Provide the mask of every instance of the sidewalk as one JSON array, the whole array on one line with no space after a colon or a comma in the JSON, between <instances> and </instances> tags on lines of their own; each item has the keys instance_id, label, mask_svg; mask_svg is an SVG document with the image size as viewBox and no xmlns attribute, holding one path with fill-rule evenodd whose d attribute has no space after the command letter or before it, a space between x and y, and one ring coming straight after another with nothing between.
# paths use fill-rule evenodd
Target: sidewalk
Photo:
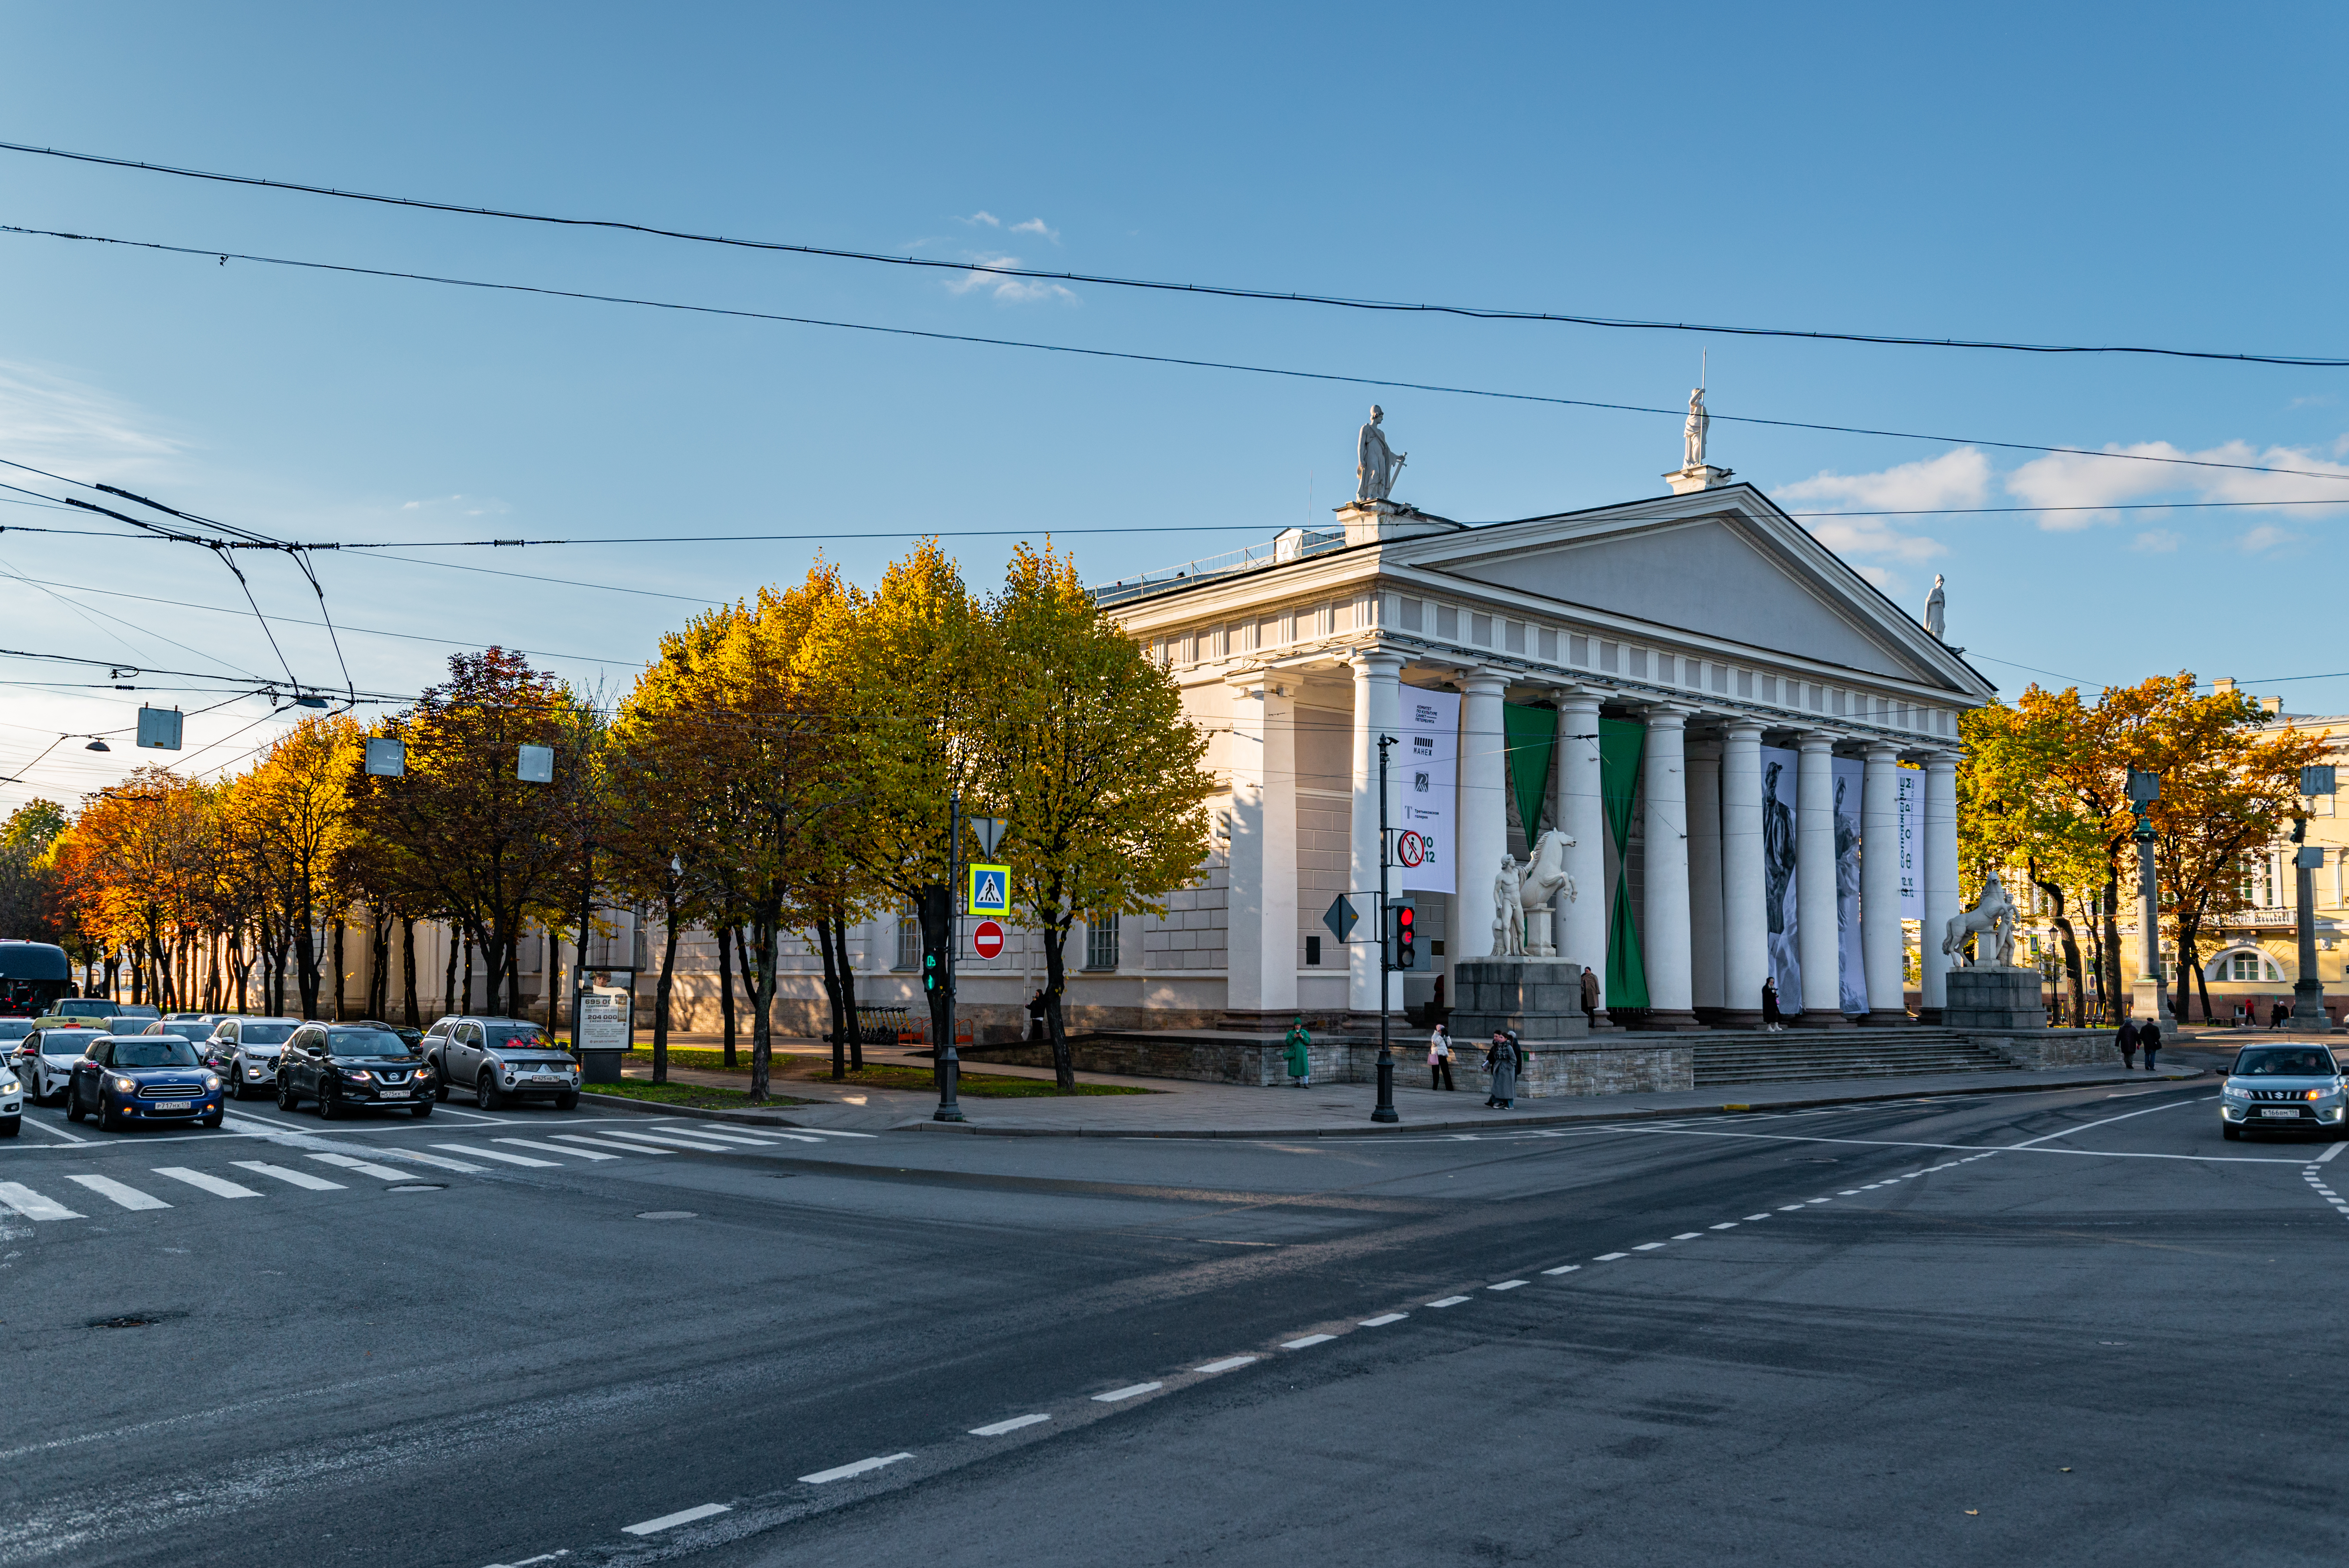
<instances>
[{"instance_id":1,"label":"sidewalk","mask_svg":"<svg viewBox=\"0 0 2349 1568\"><path fill-rule=\"evenodd\" d=\"M1213 1138L1286 1138L1471 1131L1667 1117L1729 1109L1771 1110L1947 1096L2157 1083L2198 1078L2232 1055L2189 1047L2155 1075L2114 1067L1850 1078L1814 1082L1709 1087L1699 1090L1536 1100L1521 1098L1515 1112L1483 1109L1481 1077L1472 1070L1459 1070L1460 1089L1447 1094L1421 1088L1426 1069L1414 1059L1397 1061L1395 1099L1400 1123L1381 1126L1369 1120L1377 1098L1371 1084L1342 1084L1298 1091L1081 1072L1080 1080L1151 1089L1148 1095L994 1100L964 1097L962 1124L934 1122L936 1097L926 1092L874 1088L798 1078L776 1081L776 1092L823 1102L761 1112L698 1112L627 1101L651 1113L719 1118L750 1114L771 1123L848 1131L918 1130L1004 1136ZM740 1088L741 1075L671 1068L672 1080ZM912 1047L872 1047L867 1061L929 1066ZM989 1065L979 1070L992 1076L1050 1078L1050 1069ZM816 1042L794 1041L793 1050L816 1050Z\"/></svg>"}]
</instances>

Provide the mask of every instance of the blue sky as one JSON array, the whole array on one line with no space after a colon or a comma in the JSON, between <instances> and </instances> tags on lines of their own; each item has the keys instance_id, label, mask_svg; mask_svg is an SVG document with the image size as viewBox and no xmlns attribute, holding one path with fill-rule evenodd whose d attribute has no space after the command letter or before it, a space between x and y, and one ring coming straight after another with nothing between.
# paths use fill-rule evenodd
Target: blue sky
<instances>
[{"instance_id":1,"label":"blue sky","mask_svg":"<svg viewBox=\"0 0 2349 1568\"><path fill-rule=\"evenodd\" d=\"M1874 332L2343 355L2334 60L2347 31L2337 7L1189 7L35 6L0 7L0 139L363 190L866 250L1397 299ZM918 531L938 529L983 587L1019 538L1058 531L1093 580L1171 564L1322 520L1351 487L1352 432L1374 398L1411 461L1397 497L1464 521L1502 519L1655 494L1679 451L1678 419L1268 378L371 280L0 234L0 455L285 536L337 540L771 532L808 542L411 553L564 583L344 554L319 568L358 686L413 693L455 646L502 642L612 693L695 605L800 575L820 547L865 582ZM898 326L1671 407L1708 349L1715 411L2023 442L2138 449L2349 473L2349 371L1902 348L1376 315L889 268L381 208L0 153L0 223ZM1715 424L1713 457L1801 512L1940 506L2097 506L2094 512L1810 520L1903 603L1948 573L1951 633L2010 693L2044 670L2096 684L2181 668L2254 679L2329 671L2323 567L2342 530L2333 506L2155 511L2147 502L2349 497L2349 484ZM196 549L22 533L76 519L0 505L1 646L261 678L279 670L226 569ZM13 773L59 732L128 726L138 695L0 686L0 772ZM298 677L336 684L308 587L282 558L244 562ZM188 765L233 767L280 727L248 696L189 720ZM73 742L0 795L72 798L144 758ZM2263 686L2302 712L2349 709L2344 678ZM9 658L0 678L112 681Z\"/></svg>"}]
</instances>

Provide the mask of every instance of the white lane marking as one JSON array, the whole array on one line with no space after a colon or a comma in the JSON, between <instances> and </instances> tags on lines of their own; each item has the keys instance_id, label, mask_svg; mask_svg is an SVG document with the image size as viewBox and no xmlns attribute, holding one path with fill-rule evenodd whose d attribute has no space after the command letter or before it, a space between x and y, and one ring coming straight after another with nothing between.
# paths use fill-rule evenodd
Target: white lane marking
<instances>
[{"instance_id":1,"label":"white lane marking","mask_svg":"<svg viewBox=\"0 0 2349 1568\"><path fill-rule=\"evenodd\" d=\"M686 1130L686 1135L698 1139L748 1147L762 1147L761 1140L735 1132L707 1130L697 1127ZM662 1133L668 1129L661 1129Z\"/></svg>"},{"instance_id":2,"label":"white lane marking","mask_svg":"<svg viewBox=\"0 0 2349 1568\"><path fill-rule=\"evenodd\" d=\"M1446 1308L1465 1303L1473 1298L1465 1295L1454 1295L1429 1302L1428 1305L1433 1308Z\"/></svg>"},{"instance_id":3,"label":"white lane marking","mask_svg":"<svg viewBox=\"0 0 2349 1568\"><path fill-rule=\"evenodd\" d=\"M1630 1250L1636 1252L1657 1250L1668 1244L1664 1243L1640 1243Z\"/></svg>"},{"instance_id":4,"label":"white lane marking","mask_svg":"<svg viewBox=\"0 0 2349 1568\"><path fill-rule=\"evenodd\" d=\"M1623 1252L1615 1252L1599 1255L1592 1261L1602 1262L1616 1261L1628 1257L1630 1253Z\"/></svg>"},{"instance_id":5,"label":"white lane marking","mask_svg":"<svg viewBox=\"0 0 2349 1568\"><path fill-rule=\"evenodd\" d=\"M345 1191L343 1184L323 1179L307 1172L283 1167L262 1161L233 1161L236 1167L281 1181L309 1191Z\"/></svg>"},{"instance_id":6,"label":"white lane marking","mask_svg":"<svg viewBox=\"0 0 2349 1568\"><path fill-rule=\"evenodd\" d=\"M533 1168L560 1168L559 1162L473 1147L443 1143L433 1145L437 1149L515 1165Z\"/></svg>"},{"instance_id":7,"label":"white lane marking","mask_svg":"<svg viewBox=\"0 0 2349 1568\"><path fill-rule=\"evenodd\" d=\"M991 1437L1004 1434L1048 1420L1050 1417L1046 1414L1028 1414L969 1429L969 1435Z\"/></svg>"},{"instance_id":8,"label":"white lane marking","mask_svg":"<svg viewBox=\"0 0 2349 1568\"><path fill-rule=\"evenodd\" d=\"M1208 1375L1218 1374L1254 1363L1261 1358L1253 1355L1240 1355L1219 1359L1191 1369L1196 1374Z\"/></svg>"},{"instance_id":9,"label":"white lane marking","mask_svg":"<svg viewBox=\"0 0 2349 1568\"><path fill-rule=\"evenodd\" d=\"M1159 1389L1164 1385L1159 1382L1146 1382L1133 1385L1092 1397L1095 1402L1113 1403L1118 1402Z\"/></svg>"},{"instance_id":10,"label":"white lane marking","mask_svg":"<svg viewBox=\"0 0 2349 1568\"><path fill-rule=\"evenodd\" d=\"M1807 1204L1821 1204L1832 1202L1830 1198L1822 1197L1806 1201Z\"/></svg>"},{"instance_id":11,"label":"white lane marking","mask_svg":"<svg viewBox=\"0 0 2349 1568\"><path fill-rule=\"evenodd\" d=\"M1864 1189L1844 1190L1837 1194L1838 1196L1847 1196L1857 1195L1857 1193Z\"/></svg>"},{"instance_id":12,"label":"white lane marking","mask_svg":"<svg viewBox=\"0 0 2349 1568\"><path fill-rule=\"evenodd\" d=\"M2316 1158L2315 1163L2321 1164L2328 1162L2339 1155L2344 1148L2349 1148L2349 1144L2335 1143L2323 1153Z\"/></svg>"},{"instance_id":13,"label":"white lane marking","mask_svg":"<svg viewBox=\"0 0 2349 1568\"><path fill-rule=\"evenodd\" d=\"M2302 1159L2215 1154L2188 1154L2148 1151L2070 1149L2031 1142L1989 1148L1909 1140L1718 1130L1699 1128L1670 1129L1629 1126L1624 1132L1651 1132L1661 1136L1806 1143L1853 1147L1944 1150L1981 1158L2019 1150L2035 1154L2090 1158L2199 1161L2204 1162L2304 1164ZM2049 1137L2060 1137L2102 1124L2086 1124Z\"/></svg>"},{"instance_id":14,"label":"white lane marking","mask_svg":"<svg viewBox=\"0 0 2349 1568\"><path fill-rule=\"evenodd\" d=\"M1562 1275L1567 1273L1576 1272L1582 1266L1576 1264L1568 1264L1540 1271L1546 1276Z\"/></svg>"},{"instance_id":15,"label":"white lane marking","mask_svg":"<svg viewBox=\"0 0 2349 1568\"><path fill-rule=\"evenodd\" d=\"M822 1129L803 1129L802 1130L823 1137L837 1138L873 1139L880 1135L864 1132L839 1130Z\"/></svg>"},{"instance_id":16,"label":"white lane marking","mask_svg":"<svg viewBox=\"0 0 2349 1568\"><path fill-rule=\"evenodd\" d=\"M640 1536L648 1535L730 1511L727 1505L709 1503L624 1527L624 1532Z\"/></svg>"},{"instance_id":17,"label":"white lane marking","mask_svg":"<svg viewBox=\"0 0 2349 1568\"><path fill-rule=\"evenodd\" d=\"M352 1171L384 1181L403 1182L415 1180L413 1172L398 1170L336 1153L316 1152L306 1155L310 1159Z\"/></svg>"},{"instance_id":18,"label":"white lane marking","mask_svg":"<svg viewBox=\"0 0 2349 1568\"><path fill-rule=\"evenodd\" d=\"M1511 1290L1527 1284L1527 1281L1521 1279L1514 1279L1491 1284L1485 1287L1488 1291L1497 1292Z\"/></svg>"},{"instance_id":19,"label":"white lane marking","mask_svg":"<svg viewBox=\"0 0 2349 1568\"><path fill-rule=\"evenodd\" d=\"M383 1148L378 1150L387 1159L398 1159L466 1173L479 1173L488 1168L462 1161L411 1150ZM446 1145L435 1145L443 1148L450 1147Z\"/></svg>"},{"instance_id":20,"label":"white lane marking","mask_svg":"<svg viewBox=\"0 0 2349 1568\"><path fill-rule=\"evenodd\" d=\"M730 1138L738 1137L758 1143L772 1140L787 1140L821 1145L823 1140L808 1134L780 1132L737 1132L727 1134ZM719 1136L715 1134L698 1134L701 1136Z\"/></svg>"},{"instance_id":21,"label":"white lane marking","mask_svg":"<svg viewBox=\"0 0 2349 1568\"><path fill-rule=\"evenodd\" d=\"M1381 1315L1371 1319L1361 1320L1359 1326L1381 1326L1395 1322L1404 1320L1409 1315L1405 1313L1397 1312Z\"/></svg>"},{"instance_id":22,"label":"white lane marking","mask_svg":"<svg viewBox=\"0 0 2349 1568\"><path fill-rule=\"evenodd\" d=\"M2029 1148L2055 1139L2067 1137L2121 1120L2154 1113L2195 1101L2177 1100L2167 1104L2114 1116L2074 1128L2070 1128L2004 1147L2009 1150Z\"/></svg>"},{"instance_id":23,"label":"white lane marking","mask_svg":"<svg viewBox=\"0 0 2349 1568\"><path fill-rule=\"evenodd\" d=\"M595 1152L587 1150L567 1148L554 1144L516 1138L501 1138L493 1140L499 1143L558 1154L571 1158L590 1161L612 1161L619 1159L618 1155Z\"/></svg>"},{"instance_id":24,"label":"white lane marking","mask_svg":"<svg viewBox=\"0 0 2349 1568\"><path fill-rule=\"evenodd\" d=\"M66 1179L110 1200L124 1209L136 1211L166 1209L173 1206L140 1190L101 1175L69 1175Z\"/></svg>"},{"instance_id":25,"label":"white lane marking","mask_svg":"<svg viewBox=\"0 0 2349 1568\"><path fill-rule=\"evenodd\" d=\"M1744 1217L1744 1222L1751 1222L1765 1220L1772 1216L1766 1212L1750 1214Z\"/></svg>"},{"instance_id":26,"label":"white lane marking","mask_svg":"<svg viewBox=\"0 0 2349 1568\"><path fill-rule=\"evenodd\" d=\"M13 1210L24 1218L36 1221L79 1219L83 1216L18 1183L0 1181L0 1205Z\"/></svg>"},{"instance_id":27,"label":"white lane marking","mask_svg":"<svg viewBox=\"0 0 2349 1568\"><path fill-rule=\"evenodd\" d=\"M608 1136L633 1143L640 1141L654 1146L665 1145L707 1152L735 1152L735 1146L710 1140L695 1139L675 1134L619 1131L616 1130Z\"/></svg>"},{"instance_id":28,"label":"white lane marking","mask_svg":"<svg viewBox=\"0 0 2349 1568\"><path fill-rule=\"evenodd\" d=\"M1713 1224L1708 1228L1713 1231L1722 1231L1732 1228L1735 1228L1741 1222L1725 1222Z\"/></svg>"},{"instance_id":29,"label":"white lane marking","mask_svg":"<svg viewBox=\"0 0 2349 1568\"><path fill-rule=\"evenodd\" d=\"M1331 1341L1337 1336L1332 1335L1323 1334L1316 1334L1281 1344L1281 1349L1296 1350Z\"/></svg>"},{"instance_id":30,"label":"white lane marking","mask_svg":"<svg viewBox=\"0 0 2349 1568\"><path fill-rule=\"evenodd\" d=\"M595 1145L603 1148L626 1150L628 1153L651 1156L670 1154L676 1152L671 1150L616 1141L609 1139L574 1134L554 1133L550 1137L570 1142Z\"/></svg>"},{"instance_id":31,"label":"white lane marking","mask_svg":"<svg viewBox=\"0 0 2349 1568\"><path fill-rule=\"evenodd\" d=\"M864 1474L913 1457L910 1452L900 1452L892 1455L873 1457L797 1478L803 1483L821 1484Z\"/></svg>"},{"instance_id":32,"label":"white lane marking","mask_svg":"<svg viewBox=\"0 0 2349 1568\"><path fill-rule=\"evenodd\" d=\"M154 1168L154 1173L177 1181L223 1198L256 1198L264 1195L255 1190L185 1167Z\"/></svg>"},{"instance_id":33,"label":"white lane marking","mask_svg":"<svg viewBox=\"0 0 2349 1568\"><path fill-rule=\"evenodd\" d=\"M1692 1239L1700 1239L1703 1233L1702 1232L1680 1233L1670 1239L1676 1242Z\"/></svg>"},{"instance_id":34,"label":"white lane marking","mask_svg":"<svg viewBox=\"0 0 2349 1568\"><path fill-rule=\"evenodd\" d=\"M67 1131L64 1129L26 1116L21 1124L57 1138L68 1144L80 1145L92 1140Z\"/></svg>"},{"instance_id":35,"label":"white lane marking","mask_svg":"<svg viewBox=\"0 0 2349 1568\"><path fill-rule=\"evenodd\" d=\"M1780 1206L1778 1212L1795 1212L1805 1205L1800 1203Z\"/></svg>"}]
</instances>

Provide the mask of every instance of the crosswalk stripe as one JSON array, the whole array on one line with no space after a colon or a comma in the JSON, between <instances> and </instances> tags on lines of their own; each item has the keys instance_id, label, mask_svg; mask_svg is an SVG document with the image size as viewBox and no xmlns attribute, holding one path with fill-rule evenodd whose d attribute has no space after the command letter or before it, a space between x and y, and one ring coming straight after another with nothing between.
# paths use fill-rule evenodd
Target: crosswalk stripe
<instances>
[{"instance_id":1,"label":"crosswalk stripe","mask_svg":"<svg viewBox=\"0 0 2349 1568\"><path fill-rule=\"evenodd\" d=\"M409 1181L415 1179L414 1174L337 1153L311 1153L307 1157L313 1160L331 1164L388 1181Z\"/></svg>"},{"instance_id":2,"label":"crosswalk stripe","mask_svg":"<svg viewBox=\"0 0 2349 1568\"><path fill-rule=\"evenodd\" d=\"M676 1152L672 1150L617 1141L609 1139L583 1135L554 1133L550 1137L570 1142L595 1145L599 1147L624 1150L632 1154L644 1155L667 1155Z\"/></svg>"},{"instance_id":3,"label":"crosswalk stripe","mask_svg":"<svg viewBox=\"0 0 2349 1568\"><path fill-rule=\"evenodd\" d=\"M757 1131L741 1135L752 1139L762 1140L789 1140L820 1145L823 1140L812 1135L798 1133Z\"/></svg>"},{"instance_id":4,"label":"crosswalk stripe","mask_svg":"<svg viewBox=\"0 0 2349 1568\"><path fill-rule=\"evenodd\" d=\"M707 1130L698 1126L676 1130L688 1137L758 1148L761 1140L739 1133ZM671 1130L664 1128L663 1132Z\"/></svg>"},{"instance_id":5,"label":"crosswalk stripe","mask_svg":"<svg viewBox=\"0 0 2349 1568\"><path fill-rule=\"evenodd\" d=\"M610 1161L619 1159L617 1155L595 1152L585 1149L573 1149L530 1140L512 1138L500 1138L493 1140L500 1143L564 1155L571 1158L593 1161Z\"/></svg>"},{"instance_id":6,"label":"crosswalk stripe","mask_svg":"<svg viewBox=\"0 0 2349 1568\"><path fill-rule=\"evenodd\" d=\"M0 1181L0 1204L12 1209L25 1218L36 1221L78 1219L83 1216L18 1183Z\"/></svg>"},{"instance_id":7,"label":"crosswalk stripe","mask_svg":"<svg viewBox=\"0 0 2349 1568\"><path fill-rule=\"evenodd\" d=\"M171 1204L137 1189L102 1175L75 1174L65 1178L102 1196L126 1209L137 1211L171 1208Z\"/></svg>"},{"instance_id":8,"label":"crosswalk stripe","mask_svg":"<svg viewBox=\"0 0 2349 1568\"><path fill-rule=\"evenodd\" d=\"M289 1183L308 1191L345 1191L344 1184L326 1180L307 1172L257 1161L232 1161L236 1167Z\"/></svg>"},{"instance_id":9,"label":"crosswalk stripe","mask_svg":"<svg viewBox=\"0 0 2349 1568\"><path fill-rule=\"evenodd\" d=\"M480 1173L488 1168L412 1150L386 1148L380 1150L387 1159L396 1158L465 1173Z\"/></svg>"},{"instance_id":10,"label":"crosswalk stripe","mask_svg":"<svg viewBox=\"0 0 2349 1568\"><path fill-rule=\"evenodd\" d=\"M535 1168L557 1168L558 1162L470 1146L449 1144L435 1144L435 1148L510 1164Z\"/></svg>"},{"instance_id":11,"label":"crosswalk stripe","mask_svg":"<svg viewBox=\"0 0 2349 1568\"><path fill-rule=\"evenodd\" d=\"M154 1168L154 1173L188 1184L222 1198L255 1198L264 1194L243 1185L184 1167Z\"/></svg>"},{"instance_id":12,"label":"crosswalk stripe","mask_svg":"<svg viewBox=\"0 0 2349 1568\"><path fill-rule=\"evenodd\" d=\"M710 1152L732 1152L735 1146L712 1141L697 1140L670 1134L624 1132L616 1130L609 1135L616 1138L657 1145L663 1144Z\"/></svg>"}]
</instances>

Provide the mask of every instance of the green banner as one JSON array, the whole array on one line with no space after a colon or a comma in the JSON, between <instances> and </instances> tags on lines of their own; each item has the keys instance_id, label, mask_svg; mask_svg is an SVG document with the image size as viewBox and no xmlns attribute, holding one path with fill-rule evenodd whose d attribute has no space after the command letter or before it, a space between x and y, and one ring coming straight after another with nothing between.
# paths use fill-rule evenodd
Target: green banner
<instances>
[{"instance_id":1,"label":"green banner","mask_svg":"<svg viewBox=\"0 0 2349 1568\"><path fill-rule=\"evenodd\" d=\"M1557 727L1557 712L1552 707L1505 703L1504 713L1508 779L1531 853L1541 829Z\"/></svg>"},{"instance_id":2,"label":"green banner","mask_svg":"<svg viewBox=\"0 0 2349 1568\"><path fill-rule=\"evenodd\" d=\"M1651 1005L1637 924L1628 890L1628 843L1640 784L1646 727L1642 722L1599 718L1602 804L1608 830L1617 851L1618 869L1614 886L1609 890L1610 909L1608 961L1604 983L1604 1005L1609 1007L1645 1008Z\"/></svg>"}]
</instances>

